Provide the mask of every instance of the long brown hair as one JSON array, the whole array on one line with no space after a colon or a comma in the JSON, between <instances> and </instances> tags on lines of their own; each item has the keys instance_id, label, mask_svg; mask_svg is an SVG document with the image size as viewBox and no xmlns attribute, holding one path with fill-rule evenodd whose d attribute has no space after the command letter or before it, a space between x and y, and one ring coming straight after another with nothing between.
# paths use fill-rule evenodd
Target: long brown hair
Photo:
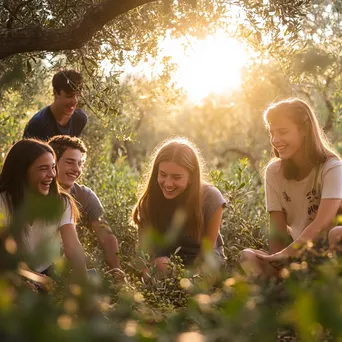
<instances>
[{"instance_id":1,"label":"long brown hair","mask_svg":"<svg viewBox=\"0 0 342 342\"><path fill-rule=\"evenodd\" d=\"M158 211L161 205L160 200L161 190L157 180L159 169L159 164L164 161L171 161L185 168L189 173L189 183L187 189L187 196L185 202L185 210L188 217L193 216L194 224L187 226L187 230L185 233L196 241L199 241L203 232L202 197L201 199L203 181L202 180L202 164L199 151L185 138L178 137L167 140L157 147L152 156L150 167L150 171L146 174L139 199L133 210L132 220L137 225L139 230L143 228L142 225L147 223L152 225L154 229L159 229L153 225L157 220Z\"/></svg>"},{"instance_id":2,"label":"long brown hair","mask_svg":"<svg viewBox=\"0 0 342 342\"><path fill-rule=\"evenodd\" d=\"M339 155L332 147L322 129L319 125L316 115L310 106L304 101L297 98L285 100L270 105L263 114L265 124L268 129L270 128L270 124L275 121L280 117L288 117L298 128L306 133L304 142L307 160L311 165L316 166L324 163L328 158L335 157L340 159ZM298 173L298 167L290 160L281 160L282 168L286 179L295 179ZM276 158L279 158L279 153L273 146L273 153Z\"/></svg>"},{"instance_id":3,"label":"long brown hair","mask_svg":"<svg viewBox=\"0 0 342 342\"><path fill-rule=\"evenodd\" d=\"M35 160L45 153L51 153L55 161L57 159L52 148L47 143L34 139L23 139L14 144L8 152L6 156L0 177L0 192L5 194L7 203L12 217L21 209L27 196L27 192L29 187L27 177L29 167L33 164ZM61 201L64 201L63 205L66 206L66 200L69 200L72 208L72 212L76 222L79 217L79 212L71 196L64 191L58 184L56 176L51 182L48 197L55 197Z\"/></svg>"}]
</instances>

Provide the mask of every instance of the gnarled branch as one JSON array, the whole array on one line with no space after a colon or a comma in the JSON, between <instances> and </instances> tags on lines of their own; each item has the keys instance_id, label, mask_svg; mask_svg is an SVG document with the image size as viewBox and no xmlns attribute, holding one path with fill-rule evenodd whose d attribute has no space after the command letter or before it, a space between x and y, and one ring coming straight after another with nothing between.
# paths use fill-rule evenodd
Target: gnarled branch
<instances>
[{"instance_id":1,"label":"gnarled branch","mask_svg":"<svg viewBox=\"0 0 342 342\"><path fill-rule=\"evenodd\" d=\"M15 54L27 52L40 51L49 51L54 52L58 51L76 49L81 47L92 38L95 33L102 29L104 25L116 18L116 17L129 11L139 6L156 1L154 0L105 0L88 8L84 16L79 21L72 23L68 27L52 29L40 26L35 26L7 29L0 30L0 60Z\"/></svg>"}]
</instances>

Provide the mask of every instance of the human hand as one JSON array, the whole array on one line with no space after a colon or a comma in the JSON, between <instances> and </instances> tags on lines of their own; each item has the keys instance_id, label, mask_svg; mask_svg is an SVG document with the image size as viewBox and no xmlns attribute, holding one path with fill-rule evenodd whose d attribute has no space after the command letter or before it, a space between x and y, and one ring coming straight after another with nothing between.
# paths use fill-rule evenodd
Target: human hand
<instances>
[{"instance_id":1,"label":"human hand","mask_svg":"<svg viewBox=\"0 0 342 342\"><path fill-rule=\"evenodd\" d=\"M255 254L260 255L266 256L270 256L270 253L266 251L262 250L260 250L248 249L254 252Z\"/></svg>"},{"instance_id":2,"label":"human hand","mask_svg":"<svg viewBox=\"0 0 342 342\"><path fill-rule=\"evenodd\" d=\"M256 252L256 257L260 259L268 262L277 261L282 261L288 258L288 256L283 253L280 252L272 254L267 254L269 253L259 251L259 253Z\"/></svg>"},{"instance_id":3,"label":"human hand","mask_svg":"<svg viewBox=\"0 0 342 342\"><path fill-rule=\"evenodd\" d=\"M256 253L256 257L261 260L267 262L271 265L276 268L280 268L284 266L288 257L286 254L279 252L278 253L272 254L271 255L266 253Z\"/></svg>"},{"instance_id":4,"label":"human hand","mask_svg":"<svg viewBox=\"0 0 342 342\"><path fill-rule=\"evenodd\" d=\"M47 292L51 292L54 288L55 287L55 283L53 279L45 275L38 272L36 272L32 270L22 263L18 268L17 273L22 276L25 280L25 283L29 288L37 290L35 292L39 289L41 289Z\"/></svg>"},{"instance_id":5,"label":"human hand","mask_svg":"<svg viewBox=\"0 0 342 342\"><path fill-rule=\"evenodd\" d=\"M126 274L124 271L119 268L113 268L106 272L106 274L112 274L116 284L121 284L125 282L125 278Z\"/></svg>"}]
</instances>

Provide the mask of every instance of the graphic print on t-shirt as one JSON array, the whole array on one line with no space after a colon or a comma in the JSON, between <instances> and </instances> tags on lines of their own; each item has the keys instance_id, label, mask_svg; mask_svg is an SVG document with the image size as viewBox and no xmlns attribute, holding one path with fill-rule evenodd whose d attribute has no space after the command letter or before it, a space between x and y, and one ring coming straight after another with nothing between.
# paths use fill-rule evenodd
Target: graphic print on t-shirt
<instances>
[{"instance_id":1,"label":"graphic print on t-shirt","mask_svg":"<svg viewBox=\"0 0 342 342\"><path fill-rule=\"evenodd\" d=\"M315 217L319 207L319 203L321 196L320 191L317 191L316 188L312 188L312 190L307 193L306 196L307 200L309 205L307 211L309 216L309 220L312 221ZM318 200L318 205L317 203Z\"/></svg>"},{"instance_id":2,"label":"graphic print on t-shirt","mask_svg":"<svg viewBox=\"0 0 342 342\"><path fill-rule=\"evenodd\" d=\"M283 193L284 198L286 202L291 202L291 199L286 192L285 190Z\"/></svg>"},{"instance_id":3,"label":"graphic print on t-shirt","mask_svg":"<svg viewBox=\"0 0 342 342\"><path fill-rule=\"evenodd\" d=\"M277 212L281 211L285 213L286 224L291 228L289 231L293 239L298 238L305 228L315 219L320 205L321 199L342 199L342 162L337 158L332 158L312 169L310 173L303 179L299 181L292 179L286 179L283 173L281 160L277 160L268 165L265 176L266 196L266 207L268 212Z\"/></svg>"}]
</instances>

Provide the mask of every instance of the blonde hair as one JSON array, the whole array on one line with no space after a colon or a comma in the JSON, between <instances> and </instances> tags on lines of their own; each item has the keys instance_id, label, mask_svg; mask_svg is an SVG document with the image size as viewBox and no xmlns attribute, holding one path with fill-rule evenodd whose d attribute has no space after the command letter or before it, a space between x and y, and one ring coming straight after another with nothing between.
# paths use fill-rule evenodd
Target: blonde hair
<instances>
[{"instance_id":1,"label":"blonde hair","mask_svg":"<svg viewBox=\"0 0 342 342\"><path fill-rule=\"evenodd\" d=\"M158 211L161 205L160 198L163 196L157 180L159 169L159 164L164 161L171 161L185 168L189 173L189 183L187 189L187 196L185 202L185 209L187 217L194 215L194 224L187 227L186 234L198 242L202 236L203 224L201 190L204 182L202 179L202 164L200 154L196 147L184 137L178 137L166 140L158 146L152 156L149 171L145 176L145 180L142 186L141 193L137 203L134 208L132 218L133 222L137 225L139 230L143 228L143 223L150 223L155 230L160 228L156 226Z\"/></svg>"},{"instance_id":2,"label":"blonde hair","mask_svg":"<svg viewBox=\"0 0 342 342\"><path fill-rule=\"evenodd\" d=\"M285 100L270 105L265 111L263 116L266 127L269 129L271 124L279 118L285 116L289 118L298 128L306 133L304 142L307 160L311 165L316 166L324 163L328 158L335 157L339 159L341 158L331 145L322 129L319 125L317 118L312 109L305 101L297 98ZM282 160L281 162L285 178L290 179L294 179L298 172L298 167L295 166L291 160ZM273 146L273 154L279 159L279 153Z\"/></svg>"}]
</instances>

